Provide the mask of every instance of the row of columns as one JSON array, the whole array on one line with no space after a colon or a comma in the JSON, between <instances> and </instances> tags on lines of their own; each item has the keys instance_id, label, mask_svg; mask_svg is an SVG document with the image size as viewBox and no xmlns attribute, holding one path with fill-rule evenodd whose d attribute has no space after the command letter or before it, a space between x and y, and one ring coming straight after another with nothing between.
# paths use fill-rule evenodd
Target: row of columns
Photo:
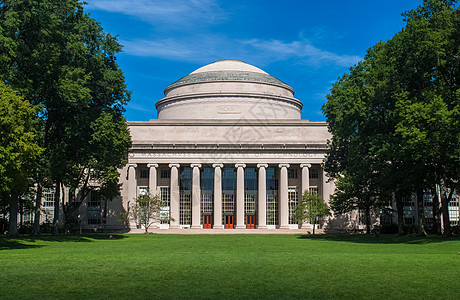
<instances>
[{"instance_id":1,"label":"row of columns","mask_svg":"<svg viewBox=\"0 0 460 300\"><path fill-rule=\"evenodd\" d=\"M173 220L171 221L170 228L179 228L179 170L180 164L173 163L169 164L170 172L170 215ZM201 228L201 211L200 207L201 203L200 172L201 164L191 164L192 172L192 228ZM280 171L279 186L279 200L280 228L288 228L288 172L289 164L279 164ZM268 168L268 164L257 164L258 172L258 228L266 228L266 168ZM211 166L214 168L214 227L218 228L222 227L222 172L223 164L218 163ZM236 228L244 228L244 169L247 165L242 163L234 165L237 170L236 213ZM128 164L128 197L131 202L136 196L137 190L135 176L135 169L138 164ZM158 164L151 164L146 165L149 169L149 193L152 195L157 193L157 172ZM301 191L300 195L309 190L309 168L311 168L311 164L301 164Z\"/></svg>"}]
</instances>

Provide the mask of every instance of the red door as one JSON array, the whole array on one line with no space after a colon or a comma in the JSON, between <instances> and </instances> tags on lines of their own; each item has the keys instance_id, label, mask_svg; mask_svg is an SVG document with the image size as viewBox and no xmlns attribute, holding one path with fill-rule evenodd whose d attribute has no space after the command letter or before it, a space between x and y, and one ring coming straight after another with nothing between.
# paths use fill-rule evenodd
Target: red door
<instances>
[{"instance_id":1,"label":"red door","mask_svg":"<svg viewBox=\"0 0 460 300\"><path fill-rule=\"evenodd\" d=\"M249 229L255 229L255 216L253 215L246 215L246 228Z\"/></svg>"},{"instance_id":2,"label":"red door","mask_svg":"<svg viewBox=\"0 0 460 300\"><path fill-rule=\"evenodd\" d=\"M225 215L225 229L233 229L233 215Z\"/></svg>"},{"instance_id":3,"label":"red door","mask_svg":"<svg viewBox=\"0 0 460 300\"><path fill-rule=\"evenodd\" d=\"M203 228L206 229L211 229L212 227L212 216L210 215L203 215Z\"/></svg>"}]
</instances>

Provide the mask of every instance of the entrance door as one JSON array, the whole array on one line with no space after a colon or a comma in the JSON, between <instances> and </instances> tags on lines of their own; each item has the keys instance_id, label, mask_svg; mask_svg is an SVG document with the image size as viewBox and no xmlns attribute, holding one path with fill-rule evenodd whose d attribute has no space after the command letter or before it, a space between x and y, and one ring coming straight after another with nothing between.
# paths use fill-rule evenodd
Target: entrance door
<instances>
[{"instance_id":1,"label":"entrance door","mask_svg":"<svg viewBox=\"0 0 460 300\"><path fill-rule=\"evenodd\" d=\"M225 229L233 229L233 215L225 215Z\"/></svg>"},{"instance_id":2,"label":"entrance door","mask_svg":"<svg viewBox=\"0 0 460 300\"><path fill-rule=\"evenodd\" d=\"M203 229L211 229L212 227L212 215L203 215Z\"/></svg>"},{"instance_id":3,"label":"entrance door","mask_svg":"<svg viewBox=\"0 0 460 300\"><path fill-rule=\"evenodd\" d=\"M249 229L255 229L255 215L246 215L246 228Z\"/></svg>"}]
</instances>

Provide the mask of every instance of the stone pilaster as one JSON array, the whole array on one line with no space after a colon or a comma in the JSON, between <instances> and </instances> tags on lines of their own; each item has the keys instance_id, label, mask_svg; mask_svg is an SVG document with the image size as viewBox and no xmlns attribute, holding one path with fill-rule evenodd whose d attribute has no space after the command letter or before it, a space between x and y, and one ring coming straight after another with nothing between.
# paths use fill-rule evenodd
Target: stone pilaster
<instances>
[{"instance_id":1,"label":"stone pilaster","mask_svg":"<svg viewBox=\"0 0 460 300\"><path fill-rule=\"evenodd\" d=\"M180 198L179 183L179 170L180 164L168 164L171 169L170 174L170 215L172 219L170 223L170 228L179 228L180 207L179 202Z\"/></svg>"},{"instance_id":2,"label":"stone pilaster","mask_svg":"<svg viewBox=\"0 0 460 300\"><path fill-rule=\"evenodd\" d=\"M149 194L152 196L154 196L158 194L157 187L157 172L158 164L154 164L150 163L151 164L147 164L147 166L149 169Z\"/></svg>"},{"instance_id":3,"label":"stone pilaster","mask_svg":"<svg viewBox=\"0 0 460 300\"><path fill-rule=\"evenodd\" d=\"M305 192L305 191L309 192L309 169L311 168L311 164L302 164L300 165L301 171L301 192L300 190L299 200L300 200Z\"/></svg>"},{"instance_id":4,"label":"stone pilaster","mask_svg":"<svg viewBox=\"0 0 460 300\"><path fill-rule=\"evenodd\" d=\"M137 164L131 163L129 164L128 165L128 201L130 204L134 203L137 196L137 187L136 172Z\"/></svg>"},{"instance_id":5,"label":"stone pilaster","mask_svg":"<svg viewBox=\"0 0 460 300\"><path fill-rule=\"evenodd\" d=\"M280 228L289 228L288 221L288 211L289 213L288 206L288 169L290 165L288 164L279 164L280 171L279 192L279 208L280 224Z\"/></svg>"},{"instance_id":6,"label":"stone pilaster","mask_svg":"<svg viewBox=\"0 0 460 300\"><path fill-rule=\"evenodd\" d=\"M244 168L247 166L244 164L234 164L237 169L237 189L236 196L237 194L236 208L237 212L236 217L236 228L245 228L244 223L244 172Z\"/></svg>"},{"instance_id":7,"label":"stone pilaster","mask_svg":"<svg viewBox=\"0 0 460 300\"><path fill-rule=\"evenodd\" d=\"M258 179L258 224L257 228L258 228L262 229L267 227L266 224L266 168L269 166L266 164L258 164L257 167L259 168Z\"/></svg>"},{"instance_id":8,"label":"stone pilaster","mask_svg":"<svg viewBox=\"0 0 460 300\"><path fill-rule=\"evenodd\" d=\"M192 182L192 223L191 228L195 228L197 229L201 228L200 220L201 212L201 197L200 176L200 172L201 164L191 164L191 168L193 169Z\"/></svg>"},{"instance_id":9,"label":"stone pilaster","mask_svg":"<svg viewBox=\"0 0 460 300\"><path fill-rule=\"evenodd\" d=\"M222 172L223 164L213 164L212 166L214 169L214 218L213 222L214 224L214 228L222 228Z\"/></svg>"}]
</instances>

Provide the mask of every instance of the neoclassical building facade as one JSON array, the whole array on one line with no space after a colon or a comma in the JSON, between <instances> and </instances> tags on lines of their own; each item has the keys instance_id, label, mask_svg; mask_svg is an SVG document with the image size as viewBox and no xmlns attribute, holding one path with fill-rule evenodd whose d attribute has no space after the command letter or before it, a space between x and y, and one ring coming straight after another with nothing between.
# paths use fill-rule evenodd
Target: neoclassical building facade
<instances>
[{"instance_id":1,"label":"neoclassical building facade","mask_svg":"<svg viewBox=\"0 0 460 300\"><path fill-rule=\"evenodd\" d=\"M223 229L299 228L293 218L294 208L303 192L308 190L316 192L327 201L334 188L321 168L327 150L327 141L330 137L326 122L312 122L301 119L302 102L294 97L294 90L288 85L258 68L240 61L232 60L222 60L202 67L166 87L165 97L157 101L158 120L128 122L133 144L128 157L128 163L121 171L123 209L127 210L137 196L143 193L158 194L162 200L161 214L164 218L152 228L185 228Z\"/></svg>"}]
</instances>

